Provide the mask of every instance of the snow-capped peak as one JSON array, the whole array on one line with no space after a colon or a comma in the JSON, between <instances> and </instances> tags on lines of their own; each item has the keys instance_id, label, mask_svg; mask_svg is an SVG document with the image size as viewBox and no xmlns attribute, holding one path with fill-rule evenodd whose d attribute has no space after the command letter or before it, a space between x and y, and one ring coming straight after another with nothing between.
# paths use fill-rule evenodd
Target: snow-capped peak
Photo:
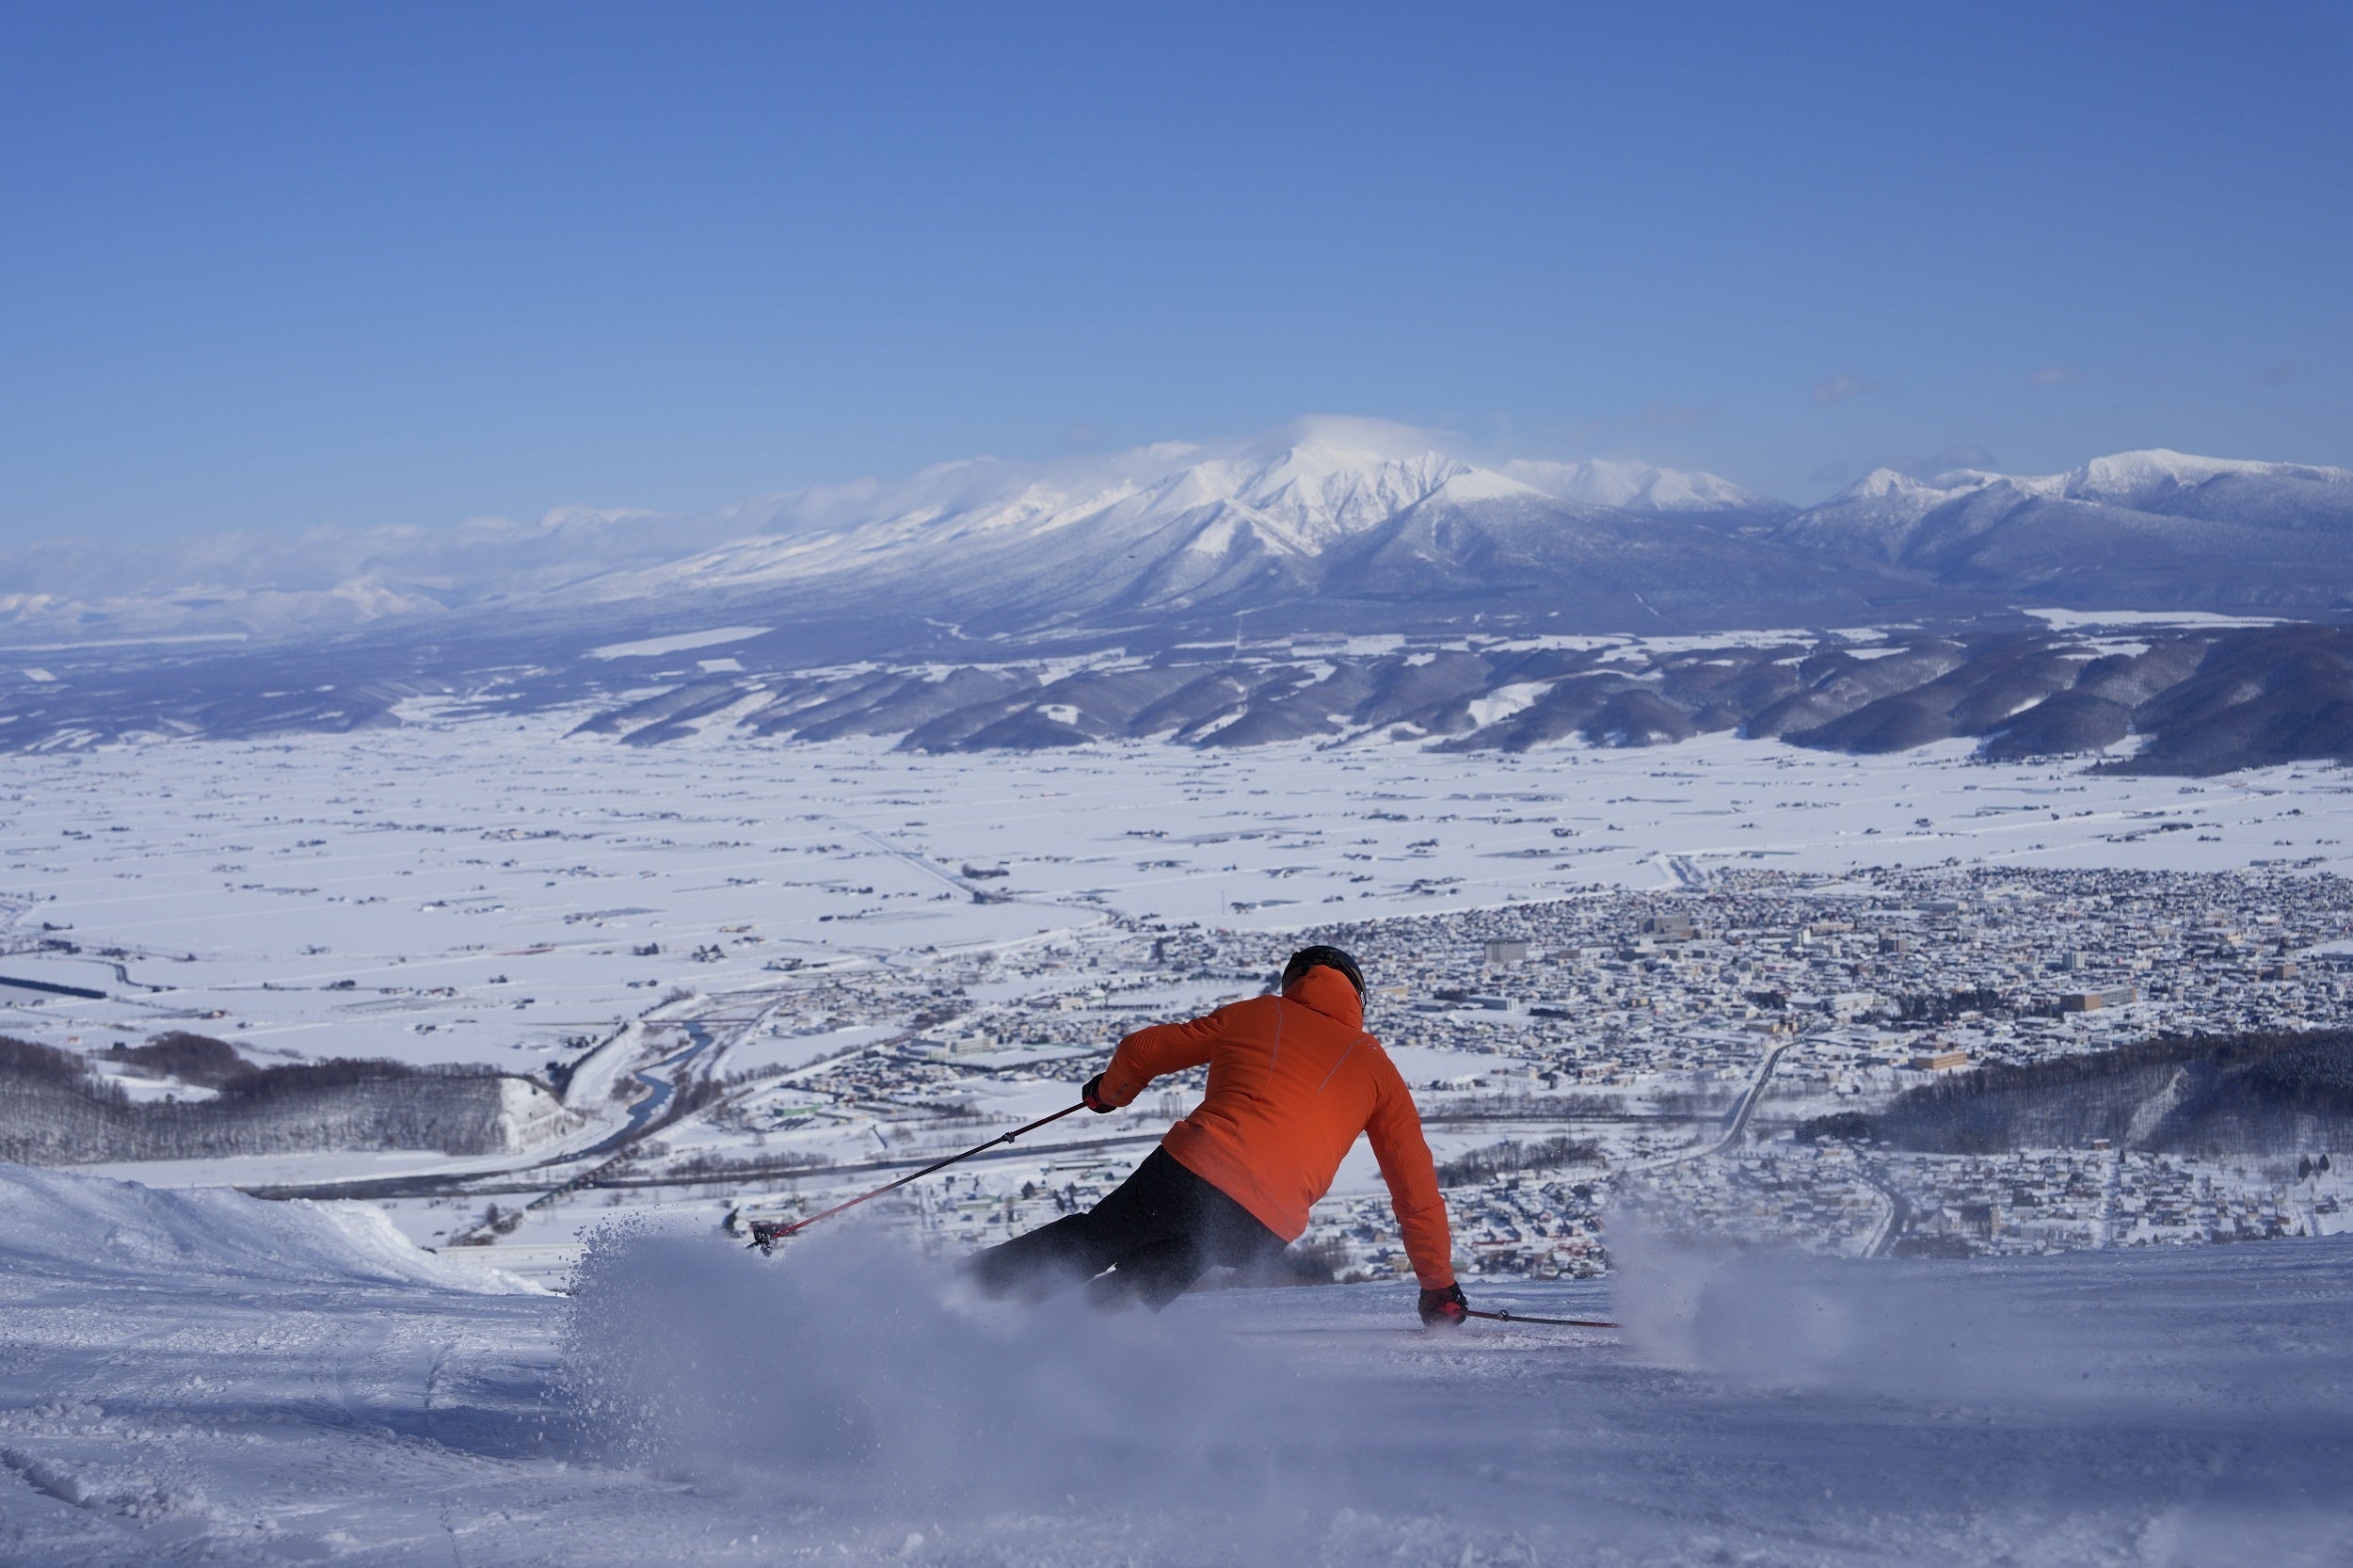
<instances>
[{"instance_id":1,"label":"snow-capped peak","mask_svg":"<svg viewBox=\"0 0 2353 1568\"><path fill-rule=\"evenodd\" d=\"M1236 500L1285 524L1308 543L1359 532L1422 500L1440 486L1469 470L1440 454L1428 451L1409 457L1382 457L1364 450L1317 444L1292 447L1273 463L1250 476L1233 492Z\"/></svg>"},{"instance_id":2,"label":"snow-capped peak","mask_svg":"<svg viewBox=\"0 0 2353 1568\"><path fill-rule=\"evenodd\" d=\"M1875 470L1823 503L1826 507L1850 502L1895 500L1908 501L1919 498L1941 500L1951 490L1963 486L1925 482L1895 469L1882 467Z\"/></svg>"},{"instance_id":3,"label":"snow-capped peak","mask_svg":"<svg viewBox=\"0 0 2353 1568\"><path fill-rule=\"evenodd\" d=\"M1520 458L1502 465L1502 473L1555 498L1643 513L1772 509L1776 503L1711 473L1678 471L1640 462L1588 459L1569 464Z\"/></svg>"},{"instance_id":4,"label":"snow-capped peak","mask_svg":"<svg viewBox=\"0 0 2353 1568\"><path fill-rule=\"evenodd\" d=\"M2293 464L2214 458L2160 448L2131 451L2096 458L2062 477L2067 496L2137 506L2228 476L2353 486L2353 470Z\"/></svg>"},{"instance_id":5,"label":"snow-capped peak","mask_svg":"<svg viewBox=\"0 0 2353 1568\"><path fill-rule=\"evenodd\" d=\"M1485 501L1521 499L1545 500L1548 493L1536 487L1491 469L1458 466L1432 493L1459 504Z\"/></svg>"},{"instance_id":6,"label":"snow-capped peak","mask_svg":"<svg viewBox=\"0 0 2353 1568\"><path fill-rule=\"evenodd\" d=\"M1921 520L1956 498L1984 488L1993 476L1972 473L1949 473L1927 482L1892 468L1880 467L1811 509L1793 517L1785 527L1791 537L1810 538L1854 530L1879 541L1881 549L1893 552L1897 539Z\"/></svg>"}]
</instances>

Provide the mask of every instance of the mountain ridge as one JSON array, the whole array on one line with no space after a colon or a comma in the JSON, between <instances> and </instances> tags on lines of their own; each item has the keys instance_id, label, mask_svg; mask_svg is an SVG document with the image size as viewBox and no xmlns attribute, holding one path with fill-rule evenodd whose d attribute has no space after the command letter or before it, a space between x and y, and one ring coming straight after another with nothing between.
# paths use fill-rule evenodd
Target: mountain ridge
<instances>
[{"instance_id":1,"label":"mountain ridge","mask_svg":"<svg viewBox=\"0 0 2353 1568\"><path fill-rule=\"evenodd\" d=\"M315 530L292 541L226 535L141 552L53 540L0 556L0 638L19 643L200 634L288 644L368 635L471 634L488 624L559 637L571 625L665 628L683 616L964 628L975 636L1028 636L1061 627L1160 622L1193 634L1232 616L1273 614L1349 631L1536 616L1552 631L1647 631L1964 617L2027 604L2331 614L2353 581L2353 469L2195 456L2157 447L2105 456L2060 474L2023 476L1961 469L1923 480L1881 468L1815 506L1795 508L1713 475L1624 462L1471 461L1428 432L1366 421L1315 419L1224 444L1170 442L1032 464L984 457L933 466L897 482L867 480L765 495L696 516L570 506L529 523L485 518L450 529Z\"/></svg>"}]
</instances>

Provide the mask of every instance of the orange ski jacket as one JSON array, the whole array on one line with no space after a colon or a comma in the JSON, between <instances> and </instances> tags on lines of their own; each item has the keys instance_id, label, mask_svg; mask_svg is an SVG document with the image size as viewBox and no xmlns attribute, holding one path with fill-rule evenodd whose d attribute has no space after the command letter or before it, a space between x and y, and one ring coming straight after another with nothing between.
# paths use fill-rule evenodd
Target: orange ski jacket
<instances>
[{"instance_id":1,"label":"orange ski jacket","mask_svg":"<svg viewBox=\"0 0 2353 1568\"><path fill-rule=\"evenodd\" d=\"M1206 1099L1166 1134L1161 1146L1180 1164L1225 1192L1287 1241L1305 1231L1310 1207L1327 1192L1344 1156L1360 1134L1369 1134L1416 1274L1423 1288L1442 1288L1455 1282L1446 1207L1410 1090L1376 1038L1363 1030L1361 1002L1348 979L1335 969L1312 968L1281 993L1231 1003L1197 1019L1139 1030L1119 1042L1097 1094L1112 1107L1129 1105L1155 1077L1207 1064L1209 1068Z\"/></svg>"}]
</instances>

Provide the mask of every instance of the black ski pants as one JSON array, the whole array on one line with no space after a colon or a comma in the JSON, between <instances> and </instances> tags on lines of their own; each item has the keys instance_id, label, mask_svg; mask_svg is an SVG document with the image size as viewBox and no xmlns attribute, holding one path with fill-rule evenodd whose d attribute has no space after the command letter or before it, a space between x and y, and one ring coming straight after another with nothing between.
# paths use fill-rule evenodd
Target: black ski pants
<instances>
[{"instance_id":1,"label":"black ski pants","mask_svg":"<svg viewBox=\"0 0 2353 1568\"><path fill-rule=\"evenodd\" d=\"M1089 1281L1089 1298L1098 1306L1119 1306L1138 1300L1157 1312L1181 1294L1211 1266L1243 1268L1273 1258L1287 1243L1233 1198L1157 1147L1126 1181L1087 1212L1067 1216L972 1256L967 1267L985 1293L1034 1302L1080 1281Z\"/></svg>"}]
</instances>

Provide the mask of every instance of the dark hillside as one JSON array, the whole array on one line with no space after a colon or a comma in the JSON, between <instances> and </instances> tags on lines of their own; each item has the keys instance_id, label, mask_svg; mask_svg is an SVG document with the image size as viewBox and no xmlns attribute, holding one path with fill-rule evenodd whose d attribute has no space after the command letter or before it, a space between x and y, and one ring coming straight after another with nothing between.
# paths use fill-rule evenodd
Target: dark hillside
<instances>
[{"instance_id":1,"label":"dark hillside","mask_svg":"<svg viewBox=\"0 0 2353 1568\"><path fill-rule=\"evenodd\" d=\"M393 1062L342 1059L255 1068L220 1041L177 1032L108 1055L146 1074L217 1089L213 1097L135 1101L118 1085L93 1075L82 1058L33 1043L0 1035L0 1160L40 1165L390 1148L434 1149L452 1154L497 1153L511 1146L515 1128L509 1082L520 1087L535 1117L557 1108L539 1087L482 1068L419 1068Z\"/></svg>"},{"instance_id":2,"label":"dark hillside","mask_svg":"<svg viewBox=\"0 0 2353 1568\"><path fill-rule=\"evenodd\" d=\"M2121 1148L2206 1156L2353 1151L2353 1031L2168 1039L2025 1066L1986 1068L1909 1091L1875 1118L1805 1124L1800 1136L1872 1136L1899 1148L1939 1153L1984 1153L2028 1147L2083 1147L2101 1138Z\"/></svg>"}]
</instances>

